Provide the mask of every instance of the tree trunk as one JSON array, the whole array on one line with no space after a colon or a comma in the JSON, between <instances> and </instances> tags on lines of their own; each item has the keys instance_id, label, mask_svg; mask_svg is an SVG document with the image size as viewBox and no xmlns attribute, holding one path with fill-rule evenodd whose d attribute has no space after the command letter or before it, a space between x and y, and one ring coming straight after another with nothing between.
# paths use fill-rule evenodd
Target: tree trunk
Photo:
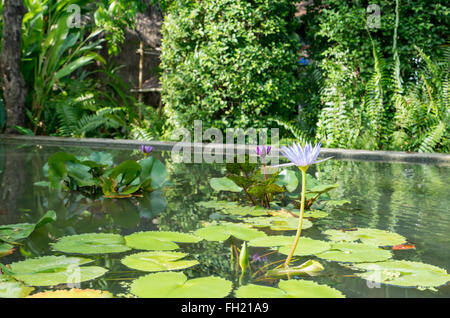
<instances>
[{"instance_id":1,"label":"tree trunk","mask_svg":"<svg viewBox=\"0 0 450 318\"><path fill-rule=\"evenodd\" d=\"M25 82L22 73L20 72L21 56L22 26L22 21L26 10L23 4L23 0L5 0L3 7L3 38L2 49L0 57L0 73L2 84L4 101L6 116L6 133L15 133L14 125L24 126L25 122L25 105L26 91Z\"/></svg>"}]
</instances>

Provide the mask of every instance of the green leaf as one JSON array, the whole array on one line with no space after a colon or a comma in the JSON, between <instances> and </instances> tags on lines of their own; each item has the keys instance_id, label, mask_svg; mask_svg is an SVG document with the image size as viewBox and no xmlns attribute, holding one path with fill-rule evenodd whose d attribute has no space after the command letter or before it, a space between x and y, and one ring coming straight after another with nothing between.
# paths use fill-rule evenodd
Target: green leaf
<instances>
[{"instance_id":1,"label":"green leaf","mask_svg":"<svg viewBox=\"0 0 450 318\"><path fill-rule=\"evenodd\" d=\"M122 261L124 265L130 268L148 272L167 271L183 269L191 267L199 264L199 262L195 260L180 260L189 254L179 252L159 251L157 252L143 252L126 256Z\"/></svg>"},{"instance_id":2,"label":"green leaf","mask_svg":"<svg viewBox=\"0 0 450 318\"><path fill-rule=\"evenodd\" d=\"M138 241L145 241L149 239L156 239L162 241L174 242L183 243L197 243L202 239L194 235L187 233L176 232L166 231L148 231L146 232L137 232L130 235L126 237L127 243L137 245L139 245Z\"/></svg>"},{"instance_id":3,"label":"green leaf","mask_svg":"<svg viewBox=\"0 0 450 318\"><path fill-rule=\"evenodd\" d=\"M309 189L307 189L307 193L311 193L320 194L327 192L338 187L340 185L338 184L329 184L325 185L318 185L313 187Z\"/></svg>"},{"instance_id":4,"label":"green leaf","mask_svg":"<svg viewBox=\"0 0 450 318\"><path fill-rule=\"evenodd\" d=\"M140 176L142 169L142 167L136 162L132 160L128 160L123 162L113 169L109 175L109 178L114 180L115 179L118 183L119 184L127 185L131 184L134 180ZM117 177L122 176L119 178Z\"/></svg>"},{"instance_id":5,"label":"green leaf","mask_svg":"<svg viewBox=\"0 0 450 318\"><path fill-rule=\"evenodd\" d=\"M303 256L321 253L331 248L331 245L327 242L313 239L305 237L300 237L296 248L293 255L298 256ZM292 247L292 244L286 245L279 248L279 253L286 254L284 255L289 255Z\"/></svg>"},{"instance_id":6,"label":"green leaf","mask_svg":"<svg viewBox=\"0 0 450 318\"><path fill-rule=\"evenodd\" d=\"M286 245L293 244L295 237L295 236L272 235L271 235L263 237L252 239L254 240L249 241L249 246L256 247L273 247L282 246Z\"/></svg>"},{"instance_id":7,"label":"green leaf","mask_svg":"<svg viewBox=\"0 0 450 318\"><path fill-rule=\"evenodd\" d=\"M288 192L292 192L292 191L296 190L297 187L299 182L296 174L294 171L285 169L279 173L278 178L276 184L280 186L285 186Z\"/></svg>"},{"instance_id":8,"label":"green leaf","mask_svg":"<svg viewBox=\"0 0 450 318\"><path fill-rule=\"evenodd\" d=\"M339 291L326 285L320 285L312 281L300 280L281 280L279 283L279 288L270 287L251 284L241 287L235 292L236 298L345 298L345 296Z\"/></svg>"},{"instance_id":9,"label":"green leaf","mask_svg":"<svg viewBox=\"0 0 450 318\"><path fill-rule=\"evenodd\" d=\"M251 228L246 225L242 224L228 223L224 223L220 225L210 225L204 228L199 229L194 232L195 235L209 241L223 241L227 240L231 235L241 240L248 241L260 237L266 236L266 233Z\"/></svg>"},{"instance_id":10,"label":"green leaf","mask_svg":"<svg viewBox=\"0 0 450 318\"><path fill-rule=\"evenodd\" d=\"M89 259L72 257L58 256L43 256L45 257L34 258L10 264L11 276L18 280L23 281L26 285L37 286L50 286L62 284L71 284L78 283L94 279L103 275L108 271L102 267L94 266L80 266L93 261Z\"/></svg>"},{"instance_id":11,"label":"green leaf","mask_svg":"<svg viewBox=\"0 0 450 318\"><path fill-rule=\"evenodd\" d=\"M245 216L249 215L250 216L258 216L267 215L269 210L267 210L261 207L238 206L237 206L235 207L224 207L222 213L232 215Z\"/></svg>"},{"instance_id":12,"label":"green leaf","mask_svg":"<svg viewBox=\"0 0 450 318\"><path fill-rule=\"evenodd\" d=\"M51 210L46 212L46 214L35 224L24 223L11 225L4 225L0 226L0 241L8 242L9 243L13 243L19 240L24 239L31 235L34 230L43 226L48 223L52 222L56 220L56 213Z\"/></svg>"},{"instance_id":13,"label":"green leaf","mask_svg":"<svg viewBox=\"0 0 450 318\"><path fill-rule=\"evenodd\" d=\"M80 57L74 61L68 64L57 72L56 71L55 78L58 80L68 75L69 75L79 68L86 65L90 63L96 58L96 54L90 54L92 55L88 55Z\"/></svg>"},{"instance_id":14,"label":"green leaf","mask_svg":"<svg viewBox=\"0 0 450 318\"><path fill-rule=\"evenodd\" d=\"M282 193L286 191L281 187L275 184L269 184L267 185L255 185L249 188L248 193L251 195L258 196L256 197L262 198L266 196L268 194L273 194Z\"/></svg>"},{"instance_id":15,"label":"green leaf","mask_svg":"<svg viewBox=\"0 0 450 318\"><path fill-rule=\"evenodd\" d=\"M90 170L89 166L83 165L85 164L70 162L66 162L67 175L75 181L77 187L88 187L96 185L98 181L93 179L93 177L89 171Z\"/></svg>"},{"instance_id":16,"label":"green leaf","mask_svg":"<svg viewBox=\"0 0 450 318\"><path fill-rule=\"evenodd\" d=\"M0 226L0 240L9 243L13 243L19 240L26 238L31 235L35 228L35 224L22 223L24 224L6 225Z\"/></svg>"},{"instance_id":17,"label":"green leaf","mask_svg":"<svg viewBox=\"0 0 450 318\"><path fill-rule=\"evenodd\" d=\"M382 249L376 246L367 244L355 243L334 243L329 250L321 253L316 254L317 257L328 260L332 261L343 262L355 263L370 262L377 262L384 261L392 257L391 251Z\"/></svg>"},{"instance_id":18,"label":"green leaf","mask_svg":"<svg viewBox=\"0 0 450 318\"><path fill-rule=\"evenodd\" d=\"M57 152L51 156L48 160L48 177L51 185L51 189L57 190L61 190L61 183L67 176L67 171L66 162L78 163L78 159L73 155L61 152Z\"/></svg>"},{"instance_id":19,"label":"green leaf","mask_svg":"<svg viewBox=\"0 0 450 318\"><path fill-rule=\"evenodd\" d=\"M164 231L149 231L147 232L137 232L125 237L126 243L130 247L138 249L151 250L170 250L177 249L179 246L173 242L186 243L194 243L198 242L202 239L194 235L187 233L174 232Z\"/></svg>"},{"instance_id":20,"label":"green leaf","mask_svg":"<svg viewBox=\"0 0 450 318\"><path fill-rule=\"evenodd\" d=\"M150 274L139 278L132 283L131 288L131 293L142 298L222 298L227 296L230 292L232 288L232 283L222 278L212 276L197 278L189 280L187 278L183 273L176 273L171 272L167 273L162 273Z\"/></svg>"},{"instance_id":21,"label":"green leaf","mask_svg":"<svg viewBox=\"0 0 450 318\"><path fill-rule=\"evenodd\" d=\"M49 223L56 221L57 218L56 213L55 211L51 210L50 210L46 212L44 216L43 215L37 223L36 222L35 229L36 229L40 228Z\"/></svg>"},{"instance_id":22,"label":"green leaf","mask_svg":"<svg viewBox=\"0 0 450 318\"><path fill-rule=\"evenodd\" d=\"M322 233L328 235L329 239L333 241L344 241L348 242L359 241L366 244L370 244L378 246L392 246L402 244L406 242L406 239L402 236L396 233L391 232L377 229L365 228L359 228L355 230L346 231L336 230L328 230Z\"/></svg>"},{"instance_id":23,"label":"green leaf","mask_svg":"<svg viewBox=\"0 0 450 318\"><path fill-rule=\"evenodd\" d=\"M256 227L268 227L272 230L277 231L282 231L297 230L299 221L298 218L288 217L278 217L274 216L272 217L259 217L245 218L244 221L249 224ZM307 229L312 227L313 223L307 219L303 219L302 229Z\"/></svg>"},{"instance_id":24,"label":"green leaf","mask_svg":"<svg viewBox=\"0 0 450 318\"><path fill-rule=\"evenodd\" d=\"M17 125L14 126L14 127L20 134L28 136L34 136L34 135L33 131L27 128L22 127Z\"/></svg>"},{"instance_id":25,"label":"green leaf","mask_svg":"<svg viewBox=\"0 0 450 318\"><path fill-rule=\"evenodd\" d=\"M317 218L324 218L328 216L328 213L323 211L317 210L309 210L304 212L304 217Z\"/></svg>"},{"instance_id":26,"label":"green leaf","mask_svg":"<svg viewBox=\"0 0 450 318\"><path fill-rule=\"evenodd\" d=\"M96 254L119 253L131 250L128 246L125 245L125 241L123 237L117 234L105 233L88 233L90 234L85 234L62 237L57 243L53 244L53 248L54 250L66 253L87 254Z\"/></svg>"},{"instance_id":27,"label":"green leaf","mask_svg":"<svg viewBox=\"0 0 450 318\"><path fill-rule=\"evenodd\" d=\"M92 168L92 167L96 167L100 166L104 167L108 167L113 165L113 158L112 154L104 152L93 152L87 157L78 158L83 164L88 165ZM92 165L92 163L94 163L97 165Z\"/></svg>"},{"instance_id":28,"label":"green leaf","mask_svg":"<svg viewBox=\"0 0 450 318\"><path fill-rule=\"evenodd\" d=\"M356 275L367 280L380 283L405 287L437 287L445 284L450 280L450 276L444 269L431 265L418 262L391 260L383 262L356 264L352 266L353 269L360 270L366 270L367 272Z\"/></svg>"},{"instance_id":29,"label":"green leaf","mask_svg":"<svg viewBox=\"0 0 450 318\"><path fill-rule=\"evenodd\" d=\"M211 187L216 191L224 191L237 192L241 192L243 189L237 185L233 181L226 177L221 177L223 178L211 178L209 182L210 182Z\"/></svg>"}]
</instances>

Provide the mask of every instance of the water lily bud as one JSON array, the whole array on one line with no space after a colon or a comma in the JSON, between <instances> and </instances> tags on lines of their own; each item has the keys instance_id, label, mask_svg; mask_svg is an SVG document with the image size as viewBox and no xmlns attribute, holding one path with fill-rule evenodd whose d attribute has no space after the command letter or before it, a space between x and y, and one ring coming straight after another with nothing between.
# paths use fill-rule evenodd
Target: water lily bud
<instances>
[{"instance_id":1,"label":"water lily bud","mask_svg":"<svg viewBox=\"0 0 450 318\"><path fill-rule=\"evenodd\" d=\"M249 267L249 255L248 250L247 243L245 240L241 248L239 259L239 264L241 268L243 273L246 271L247 267Z\"/></svg>"}]
</instances>

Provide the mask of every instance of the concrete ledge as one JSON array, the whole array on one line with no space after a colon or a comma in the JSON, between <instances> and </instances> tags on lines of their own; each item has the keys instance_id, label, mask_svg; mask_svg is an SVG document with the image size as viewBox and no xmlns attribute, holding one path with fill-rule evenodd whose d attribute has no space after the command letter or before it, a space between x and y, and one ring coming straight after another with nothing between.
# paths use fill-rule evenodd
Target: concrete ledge
<instances>
[{"instance_id":1,"label":"concrete ledge","mask_svg":"<svg viewBox=\"0 0 450 318\"><path fill-rule=\"evenodd\" d=\"M34 144L51 146L70 147L85 147L101 149L139 149L141 144L153 146L156 151L171 151L176 143L172 142L127 140L119 139L74 138L39 136L8 135L0 134L0 143L7 144ZM418 153L382 151L353 150L322 148L321 157L333 157L340 160L352 160L371 161L390 162L413 163L430 164L450 166L450 154L438 154ZM231 152L238 151L242 153L254 154L252 147L247 145L231 145L201 144L179 144L178 145L190 148L193 153L207 149L215 148L220 153L226 154L228 150ZM272 149L272 155L278 154L278 149Z\"/></svg>"}]
</instances>

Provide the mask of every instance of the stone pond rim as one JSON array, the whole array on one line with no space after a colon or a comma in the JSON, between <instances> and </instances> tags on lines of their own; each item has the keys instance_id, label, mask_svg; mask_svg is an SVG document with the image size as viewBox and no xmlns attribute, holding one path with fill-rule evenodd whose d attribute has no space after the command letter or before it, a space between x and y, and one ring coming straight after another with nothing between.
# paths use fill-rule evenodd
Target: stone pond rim
<instances>
[{"instance_id":1,"label":"stone pond rim","mask_svg":"<svg viewBox=\"0 0 450 318\"><path fill-rule=\"evenodd\" d=\"M157 151L171 151L176 142L152 141L146 141L119 139L78 138L43 136L32 136L16 135L0 134L0 143L7 144L22 144L24 143L50 146L83 147L106 149L139 149L140 145L150 145ZM331 156L336 159L343 160L375 161L386 162L433 164L443 166L450 166L450 154L438 153L428 153L408 152L386 151L352 150L348 149L321 148L321 157L327 157ZM224 152L231 147L238 149L245 149L246 153L249 153L250 147L245 145L223 145ZM216 144L203 144L202 147L206 149ZM192 143L193 153L200 145ZM270 153L275 154L279 151L274 147Z\"/></svg>"}]
</instances>

